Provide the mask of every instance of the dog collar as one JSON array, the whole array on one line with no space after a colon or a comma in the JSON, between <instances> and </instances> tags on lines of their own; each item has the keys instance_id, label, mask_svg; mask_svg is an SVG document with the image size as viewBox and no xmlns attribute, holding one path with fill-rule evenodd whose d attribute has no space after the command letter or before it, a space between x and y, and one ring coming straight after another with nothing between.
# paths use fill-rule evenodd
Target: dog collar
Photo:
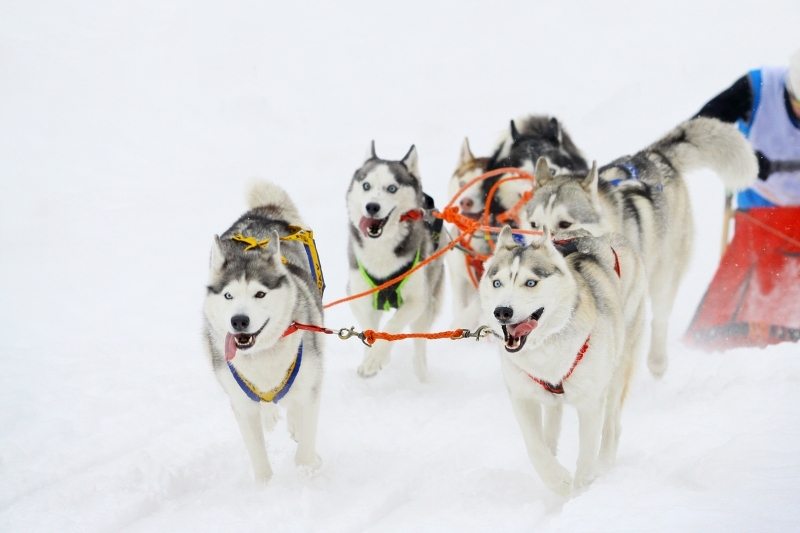
<instances>
[{"instance_id":1,"label":"dog collar","mask_svg":"<svg viewBox=\"0 0 800 533\"><path fill-rule=\"evenodd\" d=\"M253 383L248 380L237 371L230 361L227 362L228 367L234 379L244 393L252 400L256 402L278 403L290 390L299 371L302 362L303 346L301 342L295 359L290 366L280 384L276 387L266 392L260 391Z\"/></svg>"},{"instance_id":2,"label":"dog collar","mask_svg":"<svg viewBox=\"0 0 800 533\"><path fill-rule=\"evenodd\" d=\"M590 334L578 352L576 357L568 371L556 385L531 375L527 374L529 378L550 393L558 395L564 394L563 382L567 380L572 374L577 366L583 358L589 347Z\"/></svg>"}]
</instances>

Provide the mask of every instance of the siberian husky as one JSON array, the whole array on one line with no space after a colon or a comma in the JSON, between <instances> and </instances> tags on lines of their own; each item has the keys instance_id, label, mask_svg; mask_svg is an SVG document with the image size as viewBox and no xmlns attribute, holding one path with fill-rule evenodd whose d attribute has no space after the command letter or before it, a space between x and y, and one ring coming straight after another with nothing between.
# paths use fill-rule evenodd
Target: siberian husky
<instances>
[{"instance_id":1,"label":"siberian husky","mask_svg":"<svg viewBox=\"0 0 800 533\"><path fill-rule=\"evenodd\" d=\"M559 240L551 243L549 230L526 246L515 240L507 225L499 235L494 256L488 261L486 274L480 284L481 308L485 319L503 343L500 349L503 375L531 462L547 487L563 496L586 485L599 473L614 462L620 433L620 412L639 347L644 320L646 288L644 268L635 251L622 236L594 237L585 232L558 235ZM564 403L576 407L579 423L579 451L574 478L555 458Z\"/></svg>"},{"instance_id":2,"label":"siberian husky","mask_svg":"<svg viewBox=\"0 0 800 533\"><path fill-rule=\"evenodd\" d=\"M542 227L584 229L597 236L611 231L624 234L639 251L647 270L652 311L651 342L647 365L655 376L662 376L667 366L666 341L668 321L680 281L687 267L692 248L693 232L692 214L684 174L696 168L708 167L721 176L727 189L746 187L757 174L757 163L752 150L744 138L733 126L708 118L696 118L683 123L649 147L633 155L620 158L597 171L593 166L591 171L552 176L547 161L541 160L541 168L537 167L537 187L532 201L527 204L521 227L534 228Z\"/></svg>"},{"instance_id":3,"label":"siberian husky","mask_svg":"<svg viewBox=\"0 0 800 533\"><path fill-rule=\"evenodd\" d=\"M475 233L470 241L468 249L458 249L448 253L445 257L448 267L453 304L454 327L464 327L471 328L477 326L479 314L479 300L476 286L483 273L483 263L479 256L489 255L491 251L483 233ZM489 159L485 157L474 157L467 138L462 144L457 167L450 180L448 190L450 199L471 181L485 172ZM461 215L474 219L480 219L484 209L484 197L482 183L478 182L469 187L459 196L457 204ZM448 223L447 228L449 235L454 236L458 233L458 229Z\"/></svg>"},{"instance_id":4,"label":"siberian husky","mask_svg":"<svg viewBox=\"0 0 800 533\"><path fill-rule=\"evenodd\" d=\"M377 157L373 142L363 164L354 174L346 195L350 229L348 250L350 270L348 288L348 294L356 294L378 286L406 272L431 255L439 246L438 230L429 218L433 201L423 193L419 175L417 151L413 145L401 161L385 160ZM399 332L409 325L416 331L428 331L439 309L442 293L443 265L438 259L399 282L368 297L353 300L350 305L354 314L363 329L378 329L385 312L397 309L382 327L392 333ZM364 359L357 372L361 377L374 376L389 361L390 343L380 340L374 346L365 348ZM414 370L419 380L424 381L428 375L424 340L414 340Z\"/></svg>"},{"instance_id":5,"label":"siberian husky","mask_svg":"<svg viewBox=\"0 0 800 533\"><path fill-rule=\"evenodd\" d=\"M554 117L538 115L530 115L511 121L509 131L501 137L487 166L487 171L505 167L515 167L530 173L534 173L534 166L539 157L544 157L550 165L551 172L555 174L579 172L588 170L587 162L558 119ZM495 216L514 206L524 192L530 190L530 183L523 181L512 181L501 184L493 198L490 211ZM504 176L499 176L483 181L483 197L488 196L490 189Z\"/></svg>"},{"instance_id":6,"label":"siberian husky","mask_svg":"<svg viewBox=\"0 0 800 533\"><path fill-rule=\"evenodd\" d=\"M309 470L317 469L321 463L316 451L316 435L322 373L322 345L320 335L304 332L291 333L290 325L296 323L322 325L323 314L321 300L323 285L315 248L297 210L285 192L274 184L260 183L253 186L248 197L250 209L223 234L214 238L211 251L210 275L204 307L205 339L215 374L228 396L250 457L256 479L263 482L271 479L272 471L266 452L262 419L274 420L274 405L278 403L287 408L289 429L298 444L295 459L297 465Z\"/></svg>"}]
</instances>

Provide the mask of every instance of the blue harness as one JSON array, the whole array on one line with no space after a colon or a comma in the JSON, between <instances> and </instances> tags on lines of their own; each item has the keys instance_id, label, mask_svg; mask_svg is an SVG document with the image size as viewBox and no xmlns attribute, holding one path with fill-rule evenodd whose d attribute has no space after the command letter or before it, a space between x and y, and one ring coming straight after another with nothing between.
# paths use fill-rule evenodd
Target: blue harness
<instances>
[{"instance_id":1,"label":"blue harness","mask_svg":"<svg viewBox=\"0 0 800 533\"><path fill-rule=\"evenodd\" d=\"M260 391L254 384L239 374L233 365L229 361L227 364L234 379L244 393L252 400L256 402L269 402L277 404L290 390L301 366L303 350L303 345L301 341L295 360L290 367L282 382L275 388L269 391L265 392Z\"/></svg>"}]
</instances>

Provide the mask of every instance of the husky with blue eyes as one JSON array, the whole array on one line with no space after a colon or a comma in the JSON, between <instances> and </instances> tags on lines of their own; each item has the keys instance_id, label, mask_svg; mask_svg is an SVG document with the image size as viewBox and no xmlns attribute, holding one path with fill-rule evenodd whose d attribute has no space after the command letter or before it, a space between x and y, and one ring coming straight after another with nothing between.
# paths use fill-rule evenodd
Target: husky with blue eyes
<instances>
[{"instance_id":1,"label":"husky with blue eyes","mask_svg":"<svg viewBox=\"0 0 800 533\"><path fill-rule=\"evenodd\" d=\"M693 241L693 226L691 205L685 176L695 169L707 168L719 174L727 190L735 190L749 185L758 171L757 161L749 144L735 127L712 118L695 118L679 125L655 143L631 156L624 156L599 169L565 172L552 172L549 161L541 158L536 167L537 182L533 199L527 205L520 226L527 229L541 227L583 229L597 236L612 232L622 233L635 245L647 268L652 312L651 341L648 357L648 367L653 375L661 377L667 369L667 338L669 319L679 285L688 267Z\"/></svg>"},{"instance_id":2,"label":"husky with blue eyes","mask_svg":"<svg viewBox=\"0 0 800 533\"><path fill-rule=\"evenodd\" d=\"M419 174L417 151L413 145L401 160L387 160L377 157L373 141L362 165L354 174L346 195L346 202L349 218L349 272L348 293L355 294L377 287L409 271L440 247L441 221L432 219L433 200L423 192ZM395 334L410 325L416 331L428 331L440 307L443 287L443 264L438 259L401 281L372 294L352 301L350 306L362 329L382 329ZM380 339L370 348L365 348L363 361L357 370L361 377L375 376L389 360L390 344ZM428 375L424 340L415 340L413 365L417 377L423 382ZM382 327L382 317L392 314Z\"/></svg>"},{"instance_id":3,"label":"husky with blue eyes","mask_svg":"<svg viewBox=\"0 0 800 533\"><path fill-rule=\"evenodd\" d=\"M296 323L322 326L322 293L324 282L311 230L306 229L295 206L283 190L270 183L257 183L251 190L248 198L250 209L223 234L214 238L211 251L210 274L204 308L206 346L217 378L228 396L251 461L256 480L264 482L271 478L272 470L266 453L263 420L269 430L276 420L277 406L286 407L289 431L298 444L294 462L305 471L312 472L322 464L316 450L317 417L322 379L322 335L295 330Z\"/></svg>"},{"instance_id":4,"label":"husky with blue eyes","mask_svg":"<svg viewBox=\"0 0 800 533\"><path fill-rule=\"evenodd\" d=\"M646 283L642 262L630 244L621 236L593 237L586 232L559 233L552 242L549 230L526 246L514 239L510 227L506 226L499 235L495 255L486 263L486 273L479 286L483 318L501 340L501 366L503 375L531 462L547 487L564 496L587 485L598 474L610 466L615 459L620 431L620 413L641 341L644 322ZM579 452L574 477L556 458L563 407L567 403L577 410L579 425Z\"/></svg>"}]
</instances>

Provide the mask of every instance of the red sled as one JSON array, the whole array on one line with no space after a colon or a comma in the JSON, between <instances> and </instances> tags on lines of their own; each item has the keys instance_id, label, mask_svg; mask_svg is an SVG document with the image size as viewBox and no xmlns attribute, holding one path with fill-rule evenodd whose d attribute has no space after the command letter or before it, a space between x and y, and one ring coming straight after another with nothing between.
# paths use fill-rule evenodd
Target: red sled
<instances>
[{"instance_id":1,"label":"red sled","mask_svg":"<svg viewBox=\"0 0 800 533\"><path fill-rule=\"evenodd\" d=\"M800 338L800 207L778 207L774 208L753 208L747 211L737 211L735 217L735 233L684 337L688 345L710 351L725 350L738 347L760 347L783 342L797 342Z\"/></svg>"}]
</instances>

